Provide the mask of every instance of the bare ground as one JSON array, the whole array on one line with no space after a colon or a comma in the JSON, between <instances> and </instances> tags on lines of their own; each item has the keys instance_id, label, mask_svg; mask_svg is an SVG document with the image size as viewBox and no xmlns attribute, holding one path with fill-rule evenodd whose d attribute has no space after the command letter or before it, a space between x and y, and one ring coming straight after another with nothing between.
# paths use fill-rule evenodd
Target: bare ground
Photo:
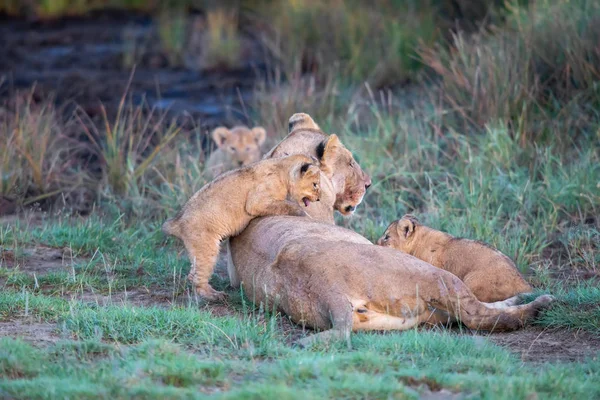
<instances>
[{"instance_id":1,"label":"bare ground","mask_svg":"<svg viewBox=\"0 0 600 400\"><path fill-rule=\"evenodd\" d=\"M20 319L13 319L0 322L0 337L4 337L19 338L36 346L43 347L51 345L59 341L68 338L61 336L58 332L57 325L52 323L43 323L27 318L22 318Z\"/></svg>"}]
</instances>

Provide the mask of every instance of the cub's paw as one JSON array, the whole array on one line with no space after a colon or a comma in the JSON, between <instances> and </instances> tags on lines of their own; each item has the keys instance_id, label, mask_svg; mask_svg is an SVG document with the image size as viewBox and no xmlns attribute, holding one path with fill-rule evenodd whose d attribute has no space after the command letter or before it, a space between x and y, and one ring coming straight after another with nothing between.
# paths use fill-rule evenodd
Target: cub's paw
<instances>
[{"instance_id":1,"label":"cub's paw","mask_svg":"<svg viewBox=\"0 0 600 400\"><path fill-rule=\"evenodd\" d=\"M203 299L207 301L223 301L227 298L227 294L224 292L216 290L210 286L196 287L196 294Z\"/></svg>"}]
</instances>

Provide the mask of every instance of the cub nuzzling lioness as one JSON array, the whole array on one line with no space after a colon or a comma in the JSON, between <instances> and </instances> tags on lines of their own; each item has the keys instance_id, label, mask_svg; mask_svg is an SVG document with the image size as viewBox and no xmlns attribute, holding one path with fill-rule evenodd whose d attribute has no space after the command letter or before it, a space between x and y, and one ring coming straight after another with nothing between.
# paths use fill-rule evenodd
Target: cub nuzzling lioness
<instances>
[{"instance_id":1,"label":"cub nuzzling lioness","mask_svg":"<svg viewBox=\"0 0 600 400\"><path fill-rule=\"evenodd\" d=\"M481 242L456 237L423 225L413 216L407 214L400 219L391 223L376 244L393 248L409 254L442 269L450 272L460 278L479 300L485 302L494 302L508 299L519 294L531 292L532 288L524 279L518 271L513 261L501 252Z\"/></svg>"},{"instance_id":2,"label":"cub nuzzling lioness","mask_svg":"<svg viewBox=\"0 0 600 400\"><path fill-rule=\"evenodd\" d=\"M192 264L189 278L193 283L198 294L207 299L214 300L222 297L223 293L215 290L209 283L219 252L220 242L243 231L253 218L272 215L286 215L303 216L307 215L303 208L312 202L320 200L320 170L315 159L304 155L295 155L287 157L265 160L224 174L203 187L191 197L176 216L163 224L163 231L179 238L183 241Z\"/></svg>"}]
</instances>

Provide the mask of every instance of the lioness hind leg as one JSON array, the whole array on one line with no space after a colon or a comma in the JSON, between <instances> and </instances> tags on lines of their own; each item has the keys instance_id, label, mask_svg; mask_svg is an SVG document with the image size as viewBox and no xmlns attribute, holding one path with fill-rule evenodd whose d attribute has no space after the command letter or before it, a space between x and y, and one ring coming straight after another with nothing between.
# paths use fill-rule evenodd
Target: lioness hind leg
<instances>
[{"instance_id":1,"label":"lioness hind leg","mask_svg":"<svg viewBox=\"0 0 600 400\"><path fill-rule=\"evenodd\" d=\"M214 238L207 235L196 235L192 238L185 238L184 243L188 253L191 263L190 273L188 277L195 287L196 293L205 299L210 300L218 300L225 297L225 293L215 290L209 283L209 279L213 272L219 253L220 242L218 238Z\"/></svg>"},{"instance_id":2,"label":"lioness hind leg","mask_svg":"<svg viewBox=\"0 0 600 400\"><path fill-rule=\"evenodd\" d=\"M350 335L353 327L352 304L346 299L338 298L328 305L329 318L332 326L332 329L314 334L297 341L297 344L303 347L307 347L317 343L329 343L332 341L338 341L345 340L348 349L352 349Z\"/></svg>"},{"instance_id":3,"label":"lioness hind leg","mask_svg":"<svg viewBox=\"0 0 600 400\"><path fill-rule=\"evenodd\" d=\"M526 321L536 316L539 310L547 306L553 301L553 297L548 295L540 296L530 303L522 305L509 305L497 304L504 302L492 303L493 304L479 302L472 294L471 297L464 298L456 301L456 302L449 311L458 317L468 327L472 329L492 331L502 331L513 330L523 327Z\"/></svg>"},{"instance_id":4,"label":"lioness hind leg","mask_svg":"<svg viewBox=\"0 0 600 400\"><path fill-rule=\"evenodd\" d=\"M323 344L328 344L334 341L339 341L346 340L348 348L351 349L350 336L350 331L346 331L335 329L331 329L329 330L313 334L304 338L300 339L296 342L300 347L304 348L309 347L313 345L318 343Z\"/></svg>"}]
</instances>

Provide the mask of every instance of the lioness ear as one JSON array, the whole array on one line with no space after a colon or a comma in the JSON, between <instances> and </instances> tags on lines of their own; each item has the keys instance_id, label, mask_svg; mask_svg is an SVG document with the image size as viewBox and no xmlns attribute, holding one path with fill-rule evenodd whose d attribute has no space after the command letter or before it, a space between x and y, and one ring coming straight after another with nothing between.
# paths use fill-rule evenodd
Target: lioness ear
<instances>
[{"instance_id":1,"label":"lioness ear","mask_svg":"<svg viewBox=\"0 0 600 400\"><path fill-rule=\"evenodd\" d=\"M294 130L303 128L306 129L313 129L320 130L320 128L308 114L304 113L294 113L288 121L288 133L290 133Z\"/></svg>"},{"instance_id":2,"label":"lioness ear","mask_svg":"<svg viewBox=\"0 0 600 400\"><path fill-rule=\"evenodd\" d=\"M407 238L413 234L414 232L415 226L414 222L410 219L402 219L400 220L399 220L396 228L399 235L405 238Z\"/></svg>"},{"instance_id":3,"label":"lioness ear","mask_svg":"<svg viewBox=\"0 0 600 400\"><path fill-rule=\"evenodd\" d=\"M218 128L214 129L211 135L218 148L222 148L229 137L231 133L232 132L228 129L224 127L216 127Z\"/></svg>"},{"instance_id":4,"label":"lioness ear","mask_svg":"<svg viewBox=\"0 0 600 400\"><path fill-rule=\"evenodd\" d=\"M326 164L331 161L335 154L337 149L343 146L342 145L337 135L332 133L326 140L318 145L316 151L317 156L320 161L324 164Z\"/></svg>"},{"instance_id":5,"label":"lioness ear","mask_svg":"<svg viewBox=\"0 0 600 400\"><path fill-rule=\"evenodd\" d=\"M251 130L255 136L256 143L260 146L263 144L266 138L266 130L262 127L255 127Z\"/></svg>"}]
</instances>

